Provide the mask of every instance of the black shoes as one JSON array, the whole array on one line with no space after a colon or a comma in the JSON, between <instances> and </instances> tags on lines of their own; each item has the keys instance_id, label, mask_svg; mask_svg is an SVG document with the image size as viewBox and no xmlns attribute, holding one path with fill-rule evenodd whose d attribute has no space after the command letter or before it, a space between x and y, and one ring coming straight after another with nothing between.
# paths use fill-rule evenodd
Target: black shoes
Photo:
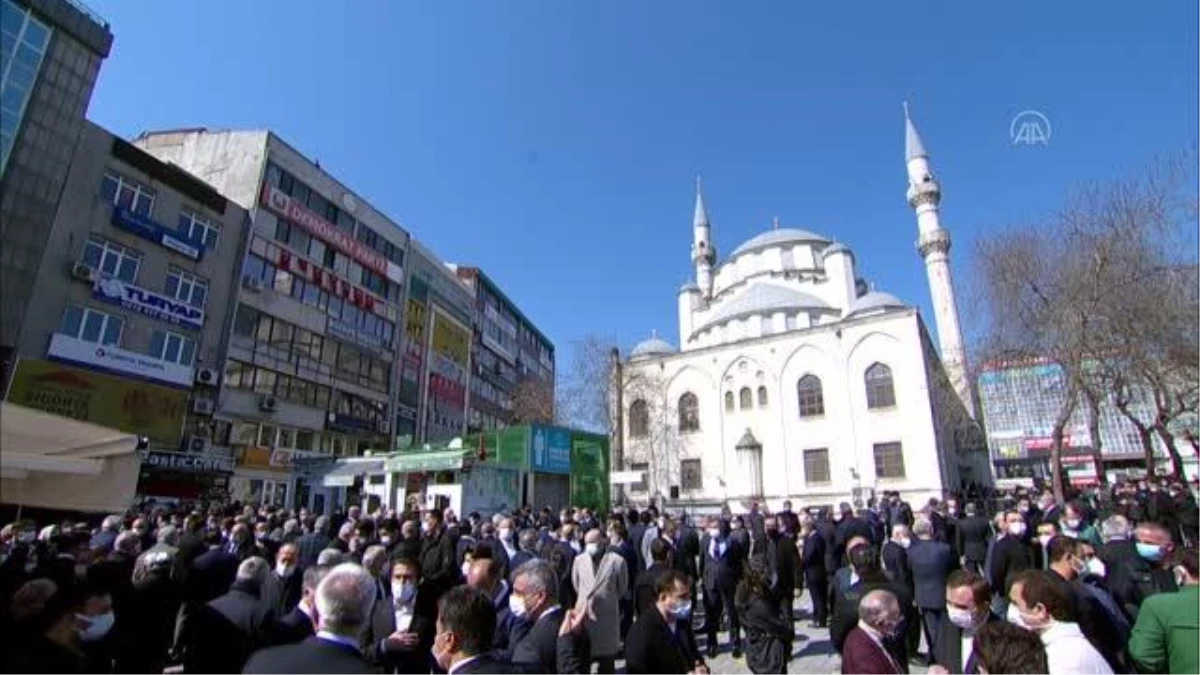
<instances>
[{"instance_id":1,"label":"black shoes","mask_svg":"<svg viewBox=\"0 0 1200 675\"><path fill-rule=\"evenodd\" d=\"M715 659L718 655L718 650L716 644L709 644L707 648L707 658L711 659Z\"/></svg>"}]
</instances>

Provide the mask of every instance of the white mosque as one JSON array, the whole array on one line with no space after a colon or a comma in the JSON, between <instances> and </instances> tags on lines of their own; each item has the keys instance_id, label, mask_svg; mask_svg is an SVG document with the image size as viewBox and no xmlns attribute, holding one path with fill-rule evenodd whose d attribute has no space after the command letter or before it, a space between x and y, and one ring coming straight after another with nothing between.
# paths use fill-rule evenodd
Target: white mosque
<instances>
[{"instance_id":1,"label":"white mosque","mask_svg":"<svg viewBox=\"0 0 1200 675\"><path fill-rule=\"evenodd\" d=\"M625 491L634 502L654 501L703 509L729 504L735 511L759 500L776 509L787 498L799 508L866 499L875 492L897 490L916 505L970 480L987 481L989 461L976 424L949 264L950 235L939 222L940 187L931 173L929 158L905 107L908 202L916 214L919 235L917 246L927 271L938 330L940 357L917 310L890 294L874 289L856 274L855 254L846 246L814 232L778 226L748 240L721 261L712 240L712 228L698 182L693 227L692 259L696 277L678 291L679 349L655 336L637 345L621 368L624 468L641 477Z\"/></svg>"}]
</instances>

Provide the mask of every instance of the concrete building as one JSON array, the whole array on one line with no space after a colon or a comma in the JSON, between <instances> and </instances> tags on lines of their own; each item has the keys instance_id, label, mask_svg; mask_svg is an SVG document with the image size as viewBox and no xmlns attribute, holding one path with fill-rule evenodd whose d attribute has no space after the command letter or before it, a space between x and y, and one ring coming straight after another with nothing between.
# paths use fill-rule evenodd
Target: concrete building
<instances>
[{"instance_id":1,"label":"concrete building","mask_svg":"<svg viewBox=\"0 0 1200 675\"><path fill-rule=\"evenodd\" d=\"M217 495L226 487L232 465L228 456L212 448L212 438L228 435L228 423L213 418L216 390L233 313L232 303L248 226L247 213L199 179L171 164L164 163L90 122L83 123L45 240L45 250L30 278L28 302L18 310L17 366L8 395L9 401L145 436L149 440L140 489L143 494L183 498Z\"/></svg>"},{"instance_id":2,"label":"concrete building","mask_svg":"<svg viewBox=\"0 0 1200 675\"><path fill-rule=\"evenodd\" d=\"M477 267L449 265L474 293L476 318L472 348L474 365L471 381L471 406L468 430L472 432L495 430L514 423L513 398L519 384L526 380L534 380L538 384L528 390L546 396L549 403L553 404L555 385L555 345L530 321L489 276Z\"/></svg>"},{"instance_id":3,"label":"concrete building","mask_svg":"<svg viewBox=\"0 0 1200 675\"><path fill-rule=\"evenodd\" d=\"M396 369L402 341L398 329L404 318L408 232L270 131L215 131L188 129L145 133L134 142L148 152L198 175L251 213L252 228L240 277L235 317L215 411L216 418L229 424L229 437L215 437L213 443L230 446L238 465L230 483L232 498L328 511L345 498L343 491L355 483L353 475L327 479L323 474L336 457L372 454L395 447L393 417L399 391Z\"/></svg>"},{"instance_id":4,"label":"concrete building","mask_svg":"<svg viewBox=\"0 0 1200 675\"><path fill-rule=\"evenodd\" d=\"M410 244L409 280L397 426L396 448L400 449L427 442L448 441L466 433L470 393L469 380L472 365L471 338L475 317L475 309L471 291L429 250L413 239Z\"/></svg>"},{"instance_id":5,"label":"concrete building","mask_svg":"<svg viewBox=\"0 0 1200 675\"><path fill-rule=\"evenodd\" d=\"M6 383L25 308L29 307L36 277L82 129L101 62L108 55L113 38L107 23L76 0L0 0L0 65L0 271L0 384Z\"/></svg>"},{"instance_id":6,"label":"concrete building","mask_svg":"<svg viewBox=\"0 0 1200 675\"><path fill-rule=\"evenodd\" d=\"M963 363L953 345L961 345L947 262L948 237L936 219L937 187L912 122L906 117L906 161L909 177L909 202L917 208L922 254L929 267L942 349L951 348L953 360L944 365L918 312L890 294L874 290L857 275L855 254L845 245L806 230L775 227L741 244L720 263L706 206L697 184L692 250L695 279L678 291L680 349L655 336L637 345L620 369L624 467L642 478L628 490L634 501L656 501L714 509L723 504L746 508L752 500L768 500L775 509L786 498L804 506L829 506L844 500L865 501L874 491L897 490L915 504L971 481L986 483L990 479L981 431L972 417L972 405L954 370Z\"/></svg>"}]
</instances>

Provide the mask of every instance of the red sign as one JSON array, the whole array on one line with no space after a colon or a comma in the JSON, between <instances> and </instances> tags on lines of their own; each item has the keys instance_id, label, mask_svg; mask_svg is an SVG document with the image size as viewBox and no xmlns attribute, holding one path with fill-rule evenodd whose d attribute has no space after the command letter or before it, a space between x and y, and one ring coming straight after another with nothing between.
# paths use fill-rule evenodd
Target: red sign
<instances>
[{"instance_id":1,"label":"red sign","mask_svg":"<svg viewBox=\"0 0 1200 675\"><path fill-rule=\"evenodd\" d=\"M280 249L277 260L273 261L279 269L289 272L336 296L371 313L382 314L382 306L377 309L376 303L381 301L368 292L334 276L302 258L294 257L290 251Z\"/></svg>"},{"instance_id":2,"label":"red sign","mask_svg":"<svg viewBox=\"0 0 1200 675\"><path fill-rule=\"evenodd\" d=\"M1046 450L1050 449L1053 443L1051 437L1037 437L1033 438L1025 438L1024 445L1027 450ZM1070 448L1072 439L1070 435L1063 435L1062 448Z\"/></svg>"},{"instance_id":3,"label":"red sign","mask_svg":"<svg viewBox=\"0 0 1200 675\"><path fill-rule=\"evenodd\" d=\"M339 228L294 200L281 190L268 184L264 184L261 200L261 204L277 215L303 228L311 235L328 243L338 250L354 259L366 267L382 275L387 276L387 259L358 240L351 234Z\"/></svg>"}]
</instances>

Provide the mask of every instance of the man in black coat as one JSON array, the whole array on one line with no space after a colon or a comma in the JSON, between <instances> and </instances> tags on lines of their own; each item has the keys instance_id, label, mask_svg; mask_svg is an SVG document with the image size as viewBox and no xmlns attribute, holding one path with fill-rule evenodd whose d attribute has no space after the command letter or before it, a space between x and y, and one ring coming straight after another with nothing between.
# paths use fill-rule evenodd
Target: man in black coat
<instances>
[{"instance_id":1,"label":"man in black coat","mask_svg":"<svg viewBox=\"0 0 1200 675\"><path fill-rule=\"evenodd\" d=\"M991 535L991 527L987 518L978 514L976 503L968 502L965 507L965 518L959 520L956 526L956 548L962 558L964 568L970 569L978 574L982 574L988 546L988 541Z\"/></svg>"},{"instance_id":2,"label":"man in black coat","mask_svg":"<svg viewBox=\"0 0 1200 675\"><path fill-rule=\"evenodd\" d=\"M741 578L743 566L747 559L747 552L729 532L723 532L718 518L709 517L707 533L701 542L702 548L700 567L704 597L706 635L709 658L715 658L718 644L717 635L722 612L728 613L733 654L735 659L741 655L741 643L740 624L735 602L736 587Z\"/></svg>"},{"instance_id":3,"label":"man in black coat","mask_svg":"<svg viewBox=\"0 0 1200 675\"><path fill-rule=\"evenodd\" d=\"M645 534L646 526L641 520L639 512L635 509L630 509L627 515L627 526L629 534L629 540L635 551L639 564L637 569L644 569L648 566L650 561L645 560L641 551L641 543Z\"/></svg>"},{"instance_id":4,"label":"man in black coat","mask_svg":"<svg viewBox=\"0 0 1200 675\"><path fill-rule=\"evenodd\" d=\"M302 574L302 594L300 600L293 609L276 620L270 632L270 642L273 645L294 644L314 635L315 603L316 589L330 568L325 566L315 565L304 570Z\"/></svg>"},{"instance_id":5,"label":"man in black coat","mask_svg":"<svg viewBox=\"0 0 1200 675\"><path fill-rule=\"evenodd\" d=\"M967 570L957 570L947 578L945 596L949 620L942 622L931 651L932 664L940 666L950 673L961 673L969 675L979 672L977 659L974 652L962 654L963 636L973 637L978 628L987 623L1000 622L1004 620L990 611L991 589L986 579L975 573Z\"/></svg>"},{"instance_id":6,"label":"man in black coat","mask_svg":"<svg viewBox=\"0 0 1200 675\"><path fill-rule=\"evenodd\" d=\"M1022 515L1016 511L1008 511L1005 515L1006 532L995 541L992 552L991 568L988 572L989 580L994 592L1006 598L1013 578L1021 571L1035 568L1033 552L1023 539L1027 526Z\"/></svg>"},{"instance_id":7,"label":"man in black coat","mask_svg":"<svg viewBox=\"0 0 1200 675\"><path fill-rule=\"evenodd\" d=\"M861 537L868 542L872 541L873 534L869 523L853 515L853 511L848 503L842 502L839 511L834 515L836 525L836 535L834 548L835 556L835 563L839 566L843 563L849 541L856 537Z\"/></svg>"},{"instance_id":8,"label":"man in black coat","mask_svg":"<svg viewBox=\"0 0 1200 675\"><path fill-rule=\"evenodd\" d=\"M242 562L230 591L199 608L189 625L190 636L185 639L184 667L186 672L199 673L217 673L240 672L252 654L258 649L269 644L272 610L263 597L263 592L270 570L267 561L253 556Z\"/></svg>"},{"instance_id":9,"label":"man in black coat","mask_svg":"<svg viewBox=\"0 0 1200 675\"><path fill-rule=\"evenodd\" d=\"M830 582L826 564L827 558L824 539L814 526L810 518L804 518L800 523L801 553L801 564L805 584L809 590L812 603L812 627L826 627L829 607L828 591Z\"/></svg>"},{"instance_id":10,"label":"man in black coat","mask_svg":"<svg viewBox=\"0 0 1200 675\"><path fill-rule=\"evenodd\" d=\"M692 602L688 579L676 570L665 570L657 577L654 602L642 612L630 632L626 641L626 672L631 674L650 673L682 674L687 673L708 673L708 668L697 646L690 619Z\"/></svg>"},{"instance_id":11,"label":"man in black coat","mask_svg":"<svg viewBox=\"0 0 1200 675\"><path fill-rule=\"evenodd\" d=\"M319 635L314 635L299 643L272 647L254 653L241 672L258 674L307 673L371 673L380 671L364 659L359 648L359 638L370 619L375 596L374 581L362 567L351 564L334 566L317 587L316 600ZM227 671L195 671L200 672L231 672Z\"/></svg>"},{"instance_id":12,"label":"man in black coat","mask_svg":"<svg viewBox=\"0 0 1200 675\"><path fill-rule=\"evenodd\" d=\"M878 550L869 545L850 547L850 563L858 580L835 599L835 609L829 632L831 642L840 655L850 633L858 623L858 602L869 592L880 589L887 590L895 595L901 608L911 606L913 600L906 590L888 580L881 569ZM907 673L908 654L906 637L909 617L905 616L895 636L884 639L883 645L903 672Z\"/></svg>"},{"instance_id":13,"label":"man in black coat","mask_svg":"<svg viewBox=\"0 0 1200 675\"><path fill-rule=\"evenodd\" d=\"M881 554L883 567L888 578L892 581L904 587L911 592L913 591L913 583L907 553L908 548L912 545L912 534L907 526L900 524L893 527L890 539L883 545Z\"/></svg>"},{"instance_id":14,"label":"man in black coat","mask_svg":"<svg viewBox=\"0 0 1200 675\"><path fill-rule=\"evenodd\" d=\"M456 543L445 527L443 513L436 508L425 512L425 535L420 556L421 576L429 594L439 597L460 581L461 571L456 561Z\"/></svg>"},{"instance_id":15,"label":"man in black coat","mask_svg":"<svg viewBox=\"0 0 1200 675\"><path fill-rule=\"evenodd\" d=\"M916 538L907 552L908 564L912 575L915 605L920 613L927 645L933 645L946 613L946 584L950 573L959 567L950 545L933 539L933 525L927 520L918 517L912 528Z\"/></svg>"},{"instance_id":16,"label":"man in black coat","mask_svg":"<svg viewBox=\"0 0 1200 675\"><path fill-rule=\"evenodd\" d=\"M1153 594L1177 590L1173 573L1164 566L1174 545L1168 530L1159 523L1143 522L1136 527L1134 534L1135 540L1109 550L1110 559L1107 563L1106 584L1113 597L1126 613L1131 623L1135 623L1142 601ZM1143 552L1148 553L1152 557L1147 557Z\"/></svg>"},{"instance_id":17,"label":"man in black coat","mask_svg":"<svg viewBox=\"0 0 1200 675\"><path fill-rule=\"evenodd\" d=\"M318 516L313 523L313 531L301 537L297 541L299 560L299 565L304 568L317 564L317 559L321 551L330 546L330 519L326 516Z\"/></svg>"},{"instance_id":18,"label":"man in black coat","mask_svg":"<svg viewBox=\"0 0 1200 675\"><path fill-rule=\"evenodd\" d=\"M789 627L794 629L794 614L793 609L796 580L800 566L799 557L795 540L781 529L777 518L769 517L764 519L765 547L765 554L771 589L779 606L781 617Z\"/></svg>"},{"instance_id":19,"label":"man in black coat","mask_svg":"<svg viewBox=\"0 0 1200 675\"><path fill-rule=\"evenodd\" d=\"M438 598L421 585L421 567L412 559L401 559L392 564L390 572L390 592L387 597L376 599L367 628L362 635L361 648L368 661L382 668L385 672L426 673L430 671L430 649L433 644Z\"/></svg>"},{"instance_id":20,"label":"man in black coat","mask_svg":"<svg viewBox=\"0 0 1200 675\"><path fill-rule=\"evenodd\" d=\"M671 569L668 560L671 552L671 548L668 543L660 538L651 543L650 551L652 559L650 567L640 573L634 585L634 603L638 615L652 610L658 598L658 581Z\"/></svg>"},{"instance_id":21,"label":"man in black coat","mask_svg":"<svg viewBox=\"0 0 1200 675\"><path fill-rule=\"evenodd\" d=\"M538 560L529 562L522 566L513 580L511 596L515 605L516 622L510 639L512 663L535 672L551 673L556 672L558 648L557 641L561 625L567 612L557 601L558 578L556 572L549 562Z\"/></svg>"},{"instance_id":22,"label":"man in black coat","mask_svg":"<svg viewBox=\"0 0 1200 675\"><path fill-rule=\"evenodd\" d=\"M276 566L272 572L278 590L277 603L274 609L276 616L284 616L295 608L302 595L302 586L303 572L298 566L298 554L297 547L293 544L281 544L275 556Z\"/></svg>"},{"instance_id":23,"label":"man in black coat","mask_svg":"<svg viewBox=\"0 0 1200 675\"><path fill-rule=\"evenodd\" d=\"M1104 590L1088 586L1079 575L1087 570L1080 551L1081 541L1061 535L1053 538L1047 546L1049 570L1069 585L1072 609L1075 620L1084 636L1096 647L1115 672L1130 672L1124 658L1125 647L1129 637L1129 625L1118 625L1116 616L1111 618L1099 596Z\"/></svg>"}]
</instances>

